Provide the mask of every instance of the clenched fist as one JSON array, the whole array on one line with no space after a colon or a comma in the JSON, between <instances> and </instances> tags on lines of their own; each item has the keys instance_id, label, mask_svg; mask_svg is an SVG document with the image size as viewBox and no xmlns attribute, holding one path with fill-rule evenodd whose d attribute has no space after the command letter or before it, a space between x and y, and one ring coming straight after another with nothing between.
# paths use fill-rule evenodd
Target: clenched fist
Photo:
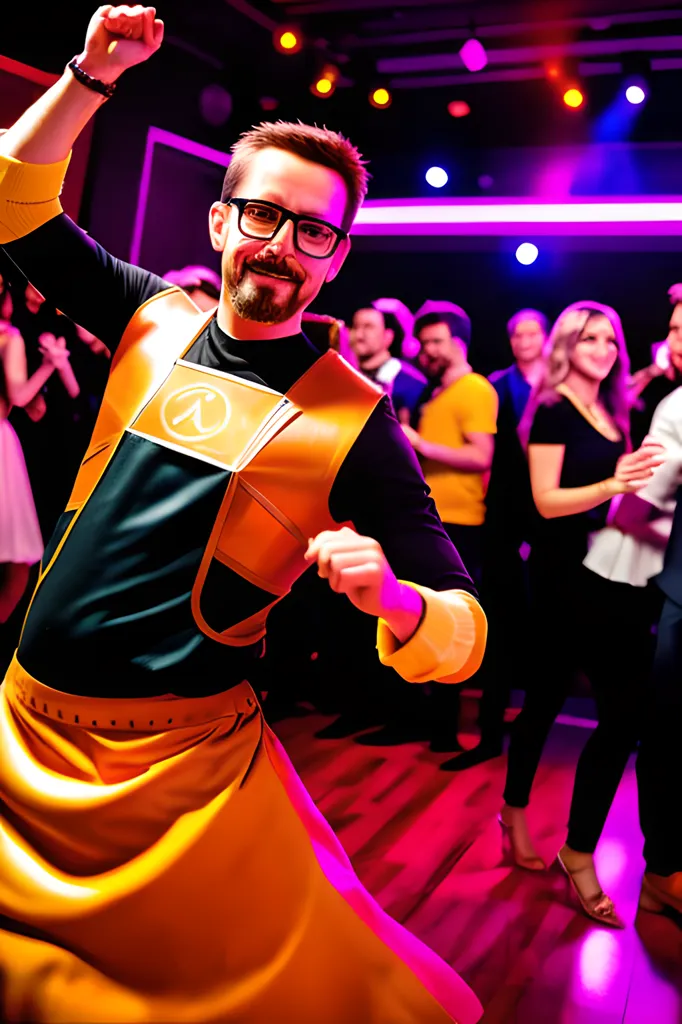
<instances>
[{"instance_id":1,"label":"clenched fist","mask_svg":"<svg viewBox=\"0 0 682 1024\"><path fill-rule=\"evenodd\" d=\"M139 5L131 6L106 5L99 8L92 18L88 27L84 49L78 58L79 63L89 75L108 84L113 82L128 68L143 62L159 49L163 39L164 27L163 22L156 18L156 8Z\"/></svg>"},{"instance_id":2,"label":"clenched fist","mask_svg":"<svg viewBox=\"0 0 682 1024\"><path fill-rule=\"evenodd\" d=\"M330 585L336 592L345 593L355 606L365 613L382 618L400 642L405 642L417 630L423 611L422 597L416 591L397 580L388 563L381 547L375 539L361 536L347 526L335 531L324 531L310 541L305 557L309 562L317 561L319 575L329 580Z\"/></svg>"}]
</instances>

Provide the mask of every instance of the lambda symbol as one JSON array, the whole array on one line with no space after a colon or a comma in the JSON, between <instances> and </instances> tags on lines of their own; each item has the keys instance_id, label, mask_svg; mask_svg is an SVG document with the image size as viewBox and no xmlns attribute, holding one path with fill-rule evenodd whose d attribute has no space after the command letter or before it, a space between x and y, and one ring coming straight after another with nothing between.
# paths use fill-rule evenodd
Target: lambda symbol
<instances>
[{"instance_id":1,"label":"lambda symbol","mask_svg":"<svg viewBox=\"0 0 682 1024\"><path fill-rule=\"evenodd\" d=\"M230 404L221 391L209 385L193 385L184 387L170 394L163 403L160 415L164 427L170 436L183 442L195 442L209 439L222 431L229 421L231 413Z\"/></svg>"}]
</instances>

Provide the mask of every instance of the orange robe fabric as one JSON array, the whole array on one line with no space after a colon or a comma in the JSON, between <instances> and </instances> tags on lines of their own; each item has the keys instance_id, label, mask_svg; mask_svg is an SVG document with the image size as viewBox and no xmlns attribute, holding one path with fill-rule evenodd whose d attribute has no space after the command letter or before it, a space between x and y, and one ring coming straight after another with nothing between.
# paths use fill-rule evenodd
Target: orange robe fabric
<instances>
[{"instance_id":1,"label":"orange robe fabric","mask_svg":"<svg viewBox=\"0 0 682 1024\"><path fill-rule=\"evenodd\" d=\"M440 958L384 913L361 885L332 830L314 806L277 739L265 723L249 683L212 697L141 700L80 698L52 690L29 677L14 660L0 694L0 1016L4 1021L60 1024L169 1024L175 1022L266 1024L474 1024L482 1010L473 992Z\"/></svg>"}]
</instances>

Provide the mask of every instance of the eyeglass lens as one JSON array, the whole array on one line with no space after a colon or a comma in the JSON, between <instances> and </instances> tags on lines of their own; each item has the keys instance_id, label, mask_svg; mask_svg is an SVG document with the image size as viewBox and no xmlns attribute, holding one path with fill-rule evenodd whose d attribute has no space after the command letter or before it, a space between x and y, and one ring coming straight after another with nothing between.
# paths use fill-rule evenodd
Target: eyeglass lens
<instances>
[{"instance_id":1,"label":"eyeglass lens","mask_svg":"<svg viewBox=\"0 0 682 1024\"><path fill-rule=\"evenodd\" d=\"M282 220L282 212L267 205L249 201L244 207L241 216L240 229L246 234L254 238L269 239L275 235ZM296 225L296 245L303 252L312 256L322 257L332 251L337 235L329 228L315 221L299 220Z\"/></svg>"}]
</instances>

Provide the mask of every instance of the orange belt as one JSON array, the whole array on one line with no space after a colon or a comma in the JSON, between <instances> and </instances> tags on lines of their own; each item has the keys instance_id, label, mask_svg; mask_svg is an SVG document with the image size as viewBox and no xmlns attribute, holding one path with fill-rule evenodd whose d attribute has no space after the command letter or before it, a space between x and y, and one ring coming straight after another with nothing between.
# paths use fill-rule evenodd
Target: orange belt
<instances>
[{"instance_id":1,"label":"orange belt","mask_svg":"<svg viewBox=\"0 0 682 1024\"><path fill-rule=\"evenodd\" d=\"M10 702L17 698L26 707L54 721L90 729L143 732L165 731L190 725L201 725L226 717L252 714L258 703L255 693L247 680L222 693L199 697L178 697L171 694L153 698L139 698L84 697L55 690L35 679L21 667L15 655L7 672L4 685Z\"/></svg>"}]
</instances>

